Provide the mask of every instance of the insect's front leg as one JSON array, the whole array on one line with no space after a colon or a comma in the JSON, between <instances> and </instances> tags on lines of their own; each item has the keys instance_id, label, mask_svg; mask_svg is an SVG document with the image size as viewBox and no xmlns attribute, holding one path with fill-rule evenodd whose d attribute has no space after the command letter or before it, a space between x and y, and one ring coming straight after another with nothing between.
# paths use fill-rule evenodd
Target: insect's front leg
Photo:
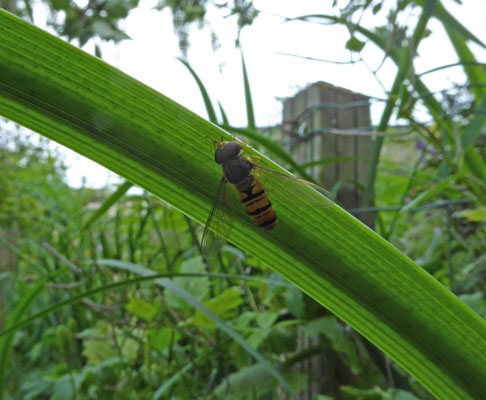
<instances>
[{"instance_id":1,"label":"insect's front leg","mask_svg":"<svg viewBox=\"0 0 486 400\"><path fill-rule=\"evenodd\" d=\"M249 164L251 170L256 169L257 165L261 160L261 159L259 156L255 161L251 161L248 159L246 159Z\"/></svg>"},{"instance_id":2,"label":"insect's front leg","mask_svg":"<svg viewBox=\"0 0 486 400\"><path fill-rule=\"evenodd\" d=\"M256 163L251 161L247 158L243 158L245 162L248 166L248 167L250 170L250 171L256 168Z\"/></svg>"},{"instance_id":3,"label":"insect's front leg","mask_svg":"<svg viewBox=\"0 0 486 400\"><path fill-rule=\"evenodd\" d=\"M256 160L254 161L250 161L250 163L255 164L257 164L259 161L260 163L261 157L258 156L253 154L247 154L246 157L255 159L256 157ZM246 143L245 146L244 145L243 150L246 146Z\"/></svg>"}]
</instances>

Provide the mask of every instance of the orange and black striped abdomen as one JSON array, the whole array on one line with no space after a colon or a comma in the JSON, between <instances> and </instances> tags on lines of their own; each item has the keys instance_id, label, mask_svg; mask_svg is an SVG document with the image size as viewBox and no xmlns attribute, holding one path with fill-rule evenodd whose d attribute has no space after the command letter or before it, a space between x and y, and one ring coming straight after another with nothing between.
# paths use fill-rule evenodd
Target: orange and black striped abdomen
<instances>
[{"instance_id":1,"label":"orange and black striped abdomen","mask_svg":"<svg viewBox=\"0 0 486 400\"><path fill-rule=\"evenodd\" d=\"M264 229L272 229L275 227L277 220L274 209L263 187L256 179L252 179L250 186L244 190L240 190L240 198L247 212L260 227Z\"/></svg>"}]
</instances>

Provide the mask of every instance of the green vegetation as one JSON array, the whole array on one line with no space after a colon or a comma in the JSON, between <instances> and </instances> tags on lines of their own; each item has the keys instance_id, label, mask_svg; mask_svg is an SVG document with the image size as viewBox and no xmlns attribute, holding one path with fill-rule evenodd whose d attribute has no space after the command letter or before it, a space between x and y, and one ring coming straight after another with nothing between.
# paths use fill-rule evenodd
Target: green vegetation
<instances>
[{"instance_id":1,"label":"green vegetation","mask_svg":"<svg viewBox=\"0 0 486 400\"><path fill-rule=\"evenodd\" d=\"M415 5L421 12L417 25L396 44L388 31L396 22L372 32L352 22L357 8L344 9L340 17L323 15L303 16L299 19L344 24L379 47L397 64L398 71L377 130L390 133L375 142L366 192L367 206L377 213L375 233L337 206L299 209L283 200L295 196L323 203L327 201L310 187L284 187L267 182L279 215L279 229L269 234L256 228L241 208L236 208L230 243L212 260L203 259L199 240L222 172L213 160L211 140L237 133L263 154L261 165L281 169L270 157L297 173L305 171L282 146L257 132L248 76L243 66L248 125L245 129L232 128L223 111L219 121L195 67L183 62L196 78L212 124L105 63L0 10L0 114L98 162L128 180L112 190L71 189L65 182L63 161L42 142L37 145L11 131L3 131L0 152L0 399L224 399L295 398L298 393L326 393L318 399L480 399L486 391L486 308L484 296L486 285L485 153L480 141L486 118L486 74L471 53L465 39L481 44L437 1L423 1ZM412 61L431 17L442 22L468 77L466 100L453 105L433 96L413 70ZM413 140L396 135L389 126L394 111L413 127ZM413 120L413 109L419 100L426 106L435 123L425 126ZM358 53L364 46L354 35L347 46ZM133 194L128 191L133 183L143 190Z\"/></svg>"}]
</instances>

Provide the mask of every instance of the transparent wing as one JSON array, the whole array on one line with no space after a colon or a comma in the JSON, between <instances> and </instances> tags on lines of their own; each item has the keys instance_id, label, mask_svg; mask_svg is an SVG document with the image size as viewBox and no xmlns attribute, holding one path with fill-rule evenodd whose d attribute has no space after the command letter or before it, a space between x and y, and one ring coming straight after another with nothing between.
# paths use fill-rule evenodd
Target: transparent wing
<instances>
[{"instance_id":1,"label":"transparent wing","mask_svg":"<svg viewBox=\"0 0 486 400\"><path fill-rule=\"evenodd\" d=\"M233 203L228 198L226 179L223 177L220 182L217 191L208 219L205 226L201 242L201 246L204 257L208 259L213 255L220 251L225 242L225 239L229 238L232 229L234 218L233 219L234 209Z\"/></svg>"},{"instance_id":2,"label":"transparent wing","mask_svg":"<svg viewBox=\"0 0 486 400\"><path fill-rule=\"evenodd\" d=\"M254 164L255 168L255 176L265 187L272 199L278 197L278 201L290 205L303 207L308 206L324 208L332 206L335 202L334 196L327 190L313 183L269 168ZM310 188L315 190L308 190Z\"/></svg>"}]
</instances>

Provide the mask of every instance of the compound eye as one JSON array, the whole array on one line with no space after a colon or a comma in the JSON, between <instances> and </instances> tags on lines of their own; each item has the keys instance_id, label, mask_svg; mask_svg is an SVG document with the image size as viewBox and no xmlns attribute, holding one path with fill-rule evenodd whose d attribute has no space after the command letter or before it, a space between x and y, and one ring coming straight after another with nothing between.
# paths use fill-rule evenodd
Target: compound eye
<instances>
[{"instance_id":1,"label":"compound eye","mask_svg":"<svg viewBox=\"0 0 486 400\"><path fill-rule=\"evenodd\" d=\"M226 161L237 158L241 151L242 147L238 142L227 142L221 148L216 149L215 156L215 160L219 165Z\"/></svg>"},{"instance_id":2,"label":"compound eye","mask_svg":"<svg viewBox=\"0 0 486 400\"><path fill-rule=\"evenodd\" d=\"M224 148L225 152L226 150L227 158L235 158L240 154L242 147L238 142L228 142Z\"/></svg>"}]
</instances>

